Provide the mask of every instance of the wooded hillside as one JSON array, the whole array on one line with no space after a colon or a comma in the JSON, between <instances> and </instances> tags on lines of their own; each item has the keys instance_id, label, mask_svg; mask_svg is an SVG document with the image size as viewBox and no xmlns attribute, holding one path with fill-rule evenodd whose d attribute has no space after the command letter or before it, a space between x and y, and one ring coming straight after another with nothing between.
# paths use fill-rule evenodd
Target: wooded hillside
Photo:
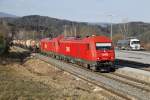
<instances>
[{"instance_id":1,"label":"wooded hillside","mask_svg":"<svg viewBox=\"0 0 150 100\"><path fill-rule=\"evenodd\" d=\"M30 39L30 38L34 39L38 39L46 37L55 37L61 34L64 34L64 31L67 36L75 36L83 37L89 35L101 35L110 36L110 24L106 24L105 26L100 24L94 24L83 22L77 22L60 19L53 18L45 16L34 15L30 15L30 16L19 17L15 18L0 18L0 22L6 22L10 28L11 32L15 38L22 39ZM126 37L136 37L140 39L145 46L150 48L150 23L138 22L131 22L126 24L122 23L118 24L113 24L113 38L114 44L118 39L122 39Z\"/></svg>"}]
</instances>

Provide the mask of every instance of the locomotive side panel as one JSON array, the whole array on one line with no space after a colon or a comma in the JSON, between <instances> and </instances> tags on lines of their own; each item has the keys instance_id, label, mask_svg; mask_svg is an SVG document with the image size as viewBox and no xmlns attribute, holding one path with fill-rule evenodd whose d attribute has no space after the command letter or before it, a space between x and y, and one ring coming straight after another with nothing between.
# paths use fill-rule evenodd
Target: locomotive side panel
<instances>
[{"instance_id":1,"label":"locomotive side panel","mask_svg":"<svg viewBox=\"0 0 150 100\"><path fill-rule=\"evenodd\" d=\"M85 64L90 67L94 70L104 68L106 64L107 66L105 67L109 68L113 67L113 63L115 59L114 48L113 48L111 40L109 38L101 36L94 36L96 37L91 37L78 40L76 39L70 39L60 38L62 39L55 38L51 40L45 40L41 42L41 49L45 52L52 54L52 58L53 57L60 59L64 59L65 61L72 62L72 61L76 63Z\"/></svg>"}]
</instances>

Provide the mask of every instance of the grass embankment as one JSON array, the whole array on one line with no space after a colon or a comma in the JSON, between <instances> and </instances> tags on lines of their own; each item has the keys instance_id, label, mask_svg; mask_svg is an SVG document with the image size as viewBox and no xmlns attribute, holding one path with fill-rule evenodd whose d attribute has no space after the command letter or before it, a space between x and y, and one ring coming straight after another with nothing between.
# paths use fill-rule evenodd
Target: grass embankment
<instances>
[{"instance_id":1,"label":"grass embankment","mask_svg":"<svg viewBox=\"0 0 150 100\"><path fill-rule=\"evenodd\" d=\"M24 50L16 51L19 49L14 48L10 48L9 54L5 55L2 57L0 57L0 100L105 100L109 100L110 98L115 100L115 99L119 97L112 97L112 94L102 89L77 78L49 64L42 61L31 56L29 52Z\"/></svg>"},{"instance_id":2,"label":"grass embankment","mask_svg":"<svg viewBox=\"0 0 150 100\"><path fill-rule=\"evenodd\" d=\"M7 66L0 66L0 99L3 100L13 100L26 98L27 99L37 99L41 100L42 99L46 99L50 98L52 99L56 98L55 94L53 93L55 93L52 89L52 87L49 87L42 83L32 81L32 80L27 78L27 77L20 76L14 69L10 68Z\"/></svg>"},{"instance_id":3,"label":"grass embankment","mask_svg":"<svg viewBox=\"0 0 150 100\"><path fill-rule=\"evenodd\" d=\"M94 92L95 86L90 85L80 80L76 80L76 79L60 70L56 69L50 65L46 63L36 59L30 59L22 65L20 65L20 63L9 62L8 64L4 65L0 65L0 100L97 100L106 98L100 93L103 93L103 90L98 90L100 91Z\"/></svg>"}]
</instances>

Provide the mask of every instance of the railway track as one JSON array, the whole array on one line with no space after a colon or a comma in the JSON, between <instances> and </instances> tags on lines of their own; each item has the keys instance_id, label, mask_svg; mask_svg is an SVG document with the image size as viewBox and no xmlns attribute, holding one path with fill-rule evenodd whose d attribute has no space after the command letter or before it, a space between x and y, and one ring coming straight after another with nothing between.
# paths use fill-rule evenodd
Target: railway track
<instances>
[{"instance_id":1,"label":"railway track","mask_svg":"<svg viewBox=\"0 0 150 100\"><path fill-rule=\"evenodd\" d=\"M40 54L35 54L33 55L40 59L57 67L74 75L80 78L98 86L122 98L127 99L147 100L149 100L150 98L150 84L136 79L134 79L130 77L125 76L121 74L115 73L102 73L96 72L94 73L87 69L83 67L74 64L63 62L65 61L59 61L55 59L48 57L45 56Z\"/></svg>"},{"instance_id":2,"label":"railway track","mask_svg":"<svg viewBox=\"0 0 150 100\"><path fill-rule=\"evenodd\" d=\"M141 82L136 82L130 79L130 80L124 77L124 78L120 76L110 73L105 74L103 73L94 73L92 72L79 67L76 67L70 64L60 61L57 60L49 57L44 56L40 54L35 54L33 55L40 59L46 62L50 63L55 66L74 75L87 81L103 88L125 99L130 99L145 100L149 100L150 98L150 89L148 85L147 84L139 83Z\"/></svg>"},{"instance_id":3,"label":"railway track","mask_svg":"<svg viewBox=\"0 0 150 100\"><path fill-rule=\"evenodd\" d=\"M123 98L116 96L115 94L113 94L110 92L106 90L106 91L105 90L101 91L101 93L100 94L103 95L104 97L113 99L113 100L119 100L122 99L122 100L125 100ZM21 55L20 54L22 54L22 51L24 51L24 49L19 47L19 48L17 47L15 48L17 53L16 53L17 58L20 58L21 59L20 57ZM37 74L37 75L40 75L39 73L36 73L37 72L31 71L30 69L26 69L29 70L31 73ZM93 91L97 91L96 89L99 89L99 87L95 87L95 89ZM88 81L82 78L83 80ZM87 82L91 83L90 81ZM95 84L95 83L92 83L92 84ZM98 90L98 91L100 91ZM21 62L21 61L20 62ZM24 65L23 65L24 66ZM78 79L78 78L77 79Z\"/></svg>"},{"instance_id":4,"label":"railway track","mask_svg":"<svg viewBox=\"0 0 150 100\"><path fill-rule=\"evenodd\" d=\"M144 90L148 92L150 92L150 83L139 80L128 76L126 76L117 72L107 73L103 73L95 72L96 74L101 75L105 77L107 77L117 81L119 81L126 84L130 85L134 87L136 87L142 90ZM86 68L81 66L75 65L72 64L72 65L83 69L88 71L92 71Z\"/></svg>"},{"instance_id":5,"label":"railway track","mask_svg":"<svg viewBox=\"0 0 150 100\"><path fill-rule=\"evenodd\" d=\"M150 92L150 84L136 79L130 78L132 77L125 76L121 74L115 73L106 73L108 74L103 75L109 78L112 78L113 79L121 82L132 86L140 89L145 91Z\"/></svg>"}]
</instances>

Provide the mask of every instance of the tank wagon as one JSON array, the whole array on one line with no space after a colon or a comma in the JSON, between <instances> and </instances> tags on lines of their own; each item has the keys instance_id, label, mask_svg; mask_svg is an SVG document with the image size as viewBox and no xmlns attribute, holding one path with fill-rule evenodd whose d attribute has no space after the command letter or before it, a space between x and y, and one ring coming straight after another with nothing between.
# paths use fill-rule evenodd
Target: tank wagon
<instances>
[{"instance_id":1,"label":"tank wagon","mask_svg":"<svg viewBox=\"0 0 150 100\"><path fill-rule=\"evenodd\" d=\"M30 40L13 40L12 43L13 45L17 46L28 49L34 52L39 50L39 45L40 47L39 42L40 41L34 40L28 39Z\"/></svg>"},{"instance_id":2,"label":"tank wagon","mask_svg":"<svg viewBox=\"0 0 150 100\"><path fill-rule=\"evenodd\" d=\"M66 37L62 36L58 36L58 37L52 39L46 38L41 40L40 43L40 48L41 52L49 55L57 59L63 60L81 65L93 70L93 71L100 70L102 71L107 70L114 70L115 66L114 67L115 55L114 48L110 39L104 36L93 36L82 38Z\"/></svg>"}]
</instances>

